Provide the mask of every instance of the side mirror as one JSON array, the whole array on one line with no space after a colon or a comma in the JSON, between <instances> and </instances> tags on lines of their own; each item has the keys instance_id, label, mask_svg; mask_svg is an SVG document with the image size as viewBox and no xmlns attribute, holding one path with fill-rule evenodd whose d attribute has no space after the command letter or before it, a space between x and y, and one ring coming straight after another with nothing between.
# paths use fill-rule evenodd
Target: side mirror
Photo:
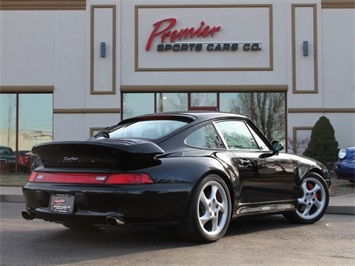
<instances>
[{"instance_id":1,"label":"side mirror","mask_svg":"<svg viewBox=\"0 0 355 266\"><path fill-rule=\"evenodd\" d=\"M274 155L278 155L279 152L284 149L284 147L281 143L281 142L274 140L271 142L273 149L272 153L268 152L260 155L259 157L262 158L266 158L270 157Z\"/></svg>"},{"instance_id":2,"label":"side mirror","mask_svg":"<svg viewBox=\"0 0 355 266\"><path fill-rule=\"evenodd\" d=\"M284 149L284 146L281 144L282 143L276 140L273 140L272 143L273 149L275 153L277 153Z\"/></svg>"}]
</instances>

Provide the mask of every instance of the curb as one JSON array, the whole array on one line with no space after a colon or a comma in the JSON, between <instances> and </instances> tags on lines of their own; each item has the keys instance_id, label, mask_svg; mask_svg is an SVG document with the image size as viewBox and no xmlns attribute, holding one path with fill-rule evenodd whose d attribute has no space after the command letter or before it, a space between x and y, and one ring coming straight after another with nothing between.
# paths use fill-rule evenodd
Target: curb
<instances>
[{"instance_id":1,"label":"curb","mask_svg":"<svg viewBox=\"0 0 355 266\"><path fill-rule=\"evenodd\" d=\"M25 200L23 196L21 195L0 195L0 202L4 202L17 203L25 203Z\"/></svg>"},{"instance_id":2,"label":"curb","mask_svg":"<svg viewBox=\"0 0 355 266\"><path fill-rule=\"evenodd\" d=\"M347 215L355 215L355 206L328 206L327 211L326 209L326 214L330 214Z\"/></svg>"}]
</instances>

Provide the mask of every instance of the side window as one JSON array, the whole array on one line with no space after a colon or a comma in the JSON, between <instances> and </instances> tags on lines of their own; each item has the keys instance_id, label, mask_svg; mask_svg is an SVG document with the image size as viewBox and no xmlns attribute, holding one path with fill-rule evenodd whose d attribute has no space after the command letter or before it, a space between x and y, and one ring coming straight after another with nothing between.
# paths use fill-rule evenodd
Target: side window
<instances>
[{"instance_id":1,"label":"side window","mask_svg":"<svg viewBox=\"0 0 355 266\"><path fill-rule=\"evenodd\" d=\"M217 126L221 132L225 141L227 144L228 148L233 149L259 149L259 147L247 126L243 121L222 121L216 123Z\"/></svg>"},{"instance_id":2,"label":"side window","mask_svg":"<svg viewBox=\"0 0 355 266\"><path fill-rule=\"evenodd\" d=\"M212 149L221 148L225 148L216 130L212 124L210 124L203 127L202 127L191 134L186 138L185 143L190 146L202 148L208 148Z\"/></svg>"},{"instance_id":3,"label":"side window","mask_svg":"<svg viewBox=\"0 0 355 266\"><path fill-rule=\"evenodd\" d=\"M256 141L260 149L261 150L265 151L270 149L268 147L265 143L253 129L248 125L249 130L251 131L253 136L254 136L254 138Z\"/></svg>"}]
</instances>

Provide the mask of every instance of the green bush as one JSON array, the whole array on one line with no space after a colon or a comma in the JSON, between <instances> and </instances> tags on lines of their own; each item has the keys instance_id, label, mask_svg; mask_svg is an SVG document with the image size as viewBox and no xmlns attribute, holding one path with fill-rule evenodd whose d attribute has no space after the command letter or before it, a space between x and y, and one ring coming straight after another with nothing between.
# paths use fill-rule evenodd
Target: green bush
<instances>
[{"instance_id":1,"label":"green bush","mask_svg":"<svg viewBox=\"0 0 355 266\"><path fill-rule=\"evenodd\" d=\"M322 116L316 123L313 127L310 140L304 154L306 156L317 160L330 167L337 160L338 150L339 152L338 146L338 142L336 141L334 129L329 120L329 119L324 116Z\"/></svg>"}]
</instances>

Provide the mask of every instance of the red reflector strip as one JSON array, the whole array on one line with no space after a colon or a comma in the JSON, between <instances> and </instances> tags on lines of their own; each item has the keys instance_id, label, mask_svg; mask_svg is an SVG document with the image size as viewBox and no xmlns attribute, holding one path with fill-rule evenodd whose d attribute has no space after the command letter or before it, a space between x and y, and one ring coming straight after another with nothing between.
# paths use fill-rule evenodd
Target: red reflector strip
<instances>
[{"instance_id":1,"label":"red reflector strip","mask_svg":"<svg viewBox=\"0 0 355 266\"><path fill-rule=\"evenodd\" d=\"M99 174L77 173L50 173L34 172L30 175L29 182L48 183L55 183L78 184L106 184L110 185L127 184L149 184L153 183L152 179L148 174L142 173L134 173L114 174L110 175L106 174Z\"/></svg>"},{"instance_id":2,"label":"red reflector strip","mask_svg":"<svg viewBox=\"0 0 355 266\"><path fill-rule=\"evenodd\" d=\"M107 175L90 174L78 173L43 173L39 172L35 178L34 182L51 183L66 183L87 184L104 184L105 181L107 177Z\"/></svg>"},{"instance_id":3,"label":"red reflector strip","mask_svg":"<svg viewBox=\"0 0 355 266\"><path fill-rule=\"evenodd\" d=\"M148 174L140 173L133 173L131 174L114 174L109 176L105 183L106 184L149 184L153 183L153 182L151 178Z\"/></svg>"}]
</instances>

